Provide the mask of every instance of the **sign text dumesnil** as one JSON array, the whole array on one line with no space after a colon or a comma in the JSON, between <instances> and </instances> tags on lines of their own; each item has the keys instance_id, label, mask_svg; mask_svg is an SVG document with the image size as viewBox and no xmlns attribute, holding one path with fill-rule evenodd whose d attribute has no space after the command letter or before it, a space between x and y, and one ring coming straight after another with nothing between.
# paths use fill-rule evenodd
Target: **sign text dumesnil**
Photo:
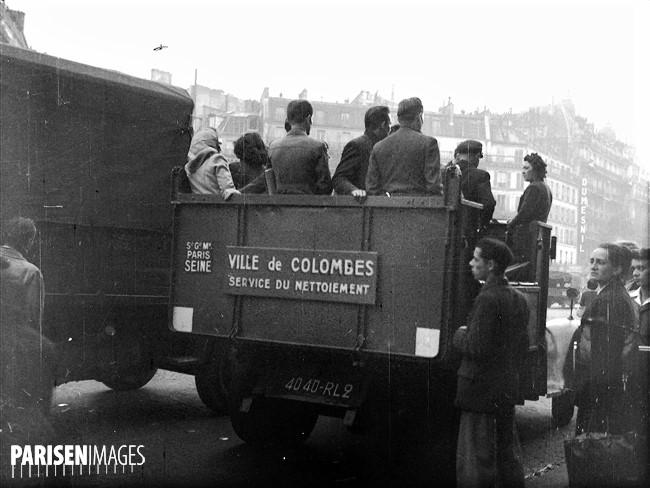
<instances>
[{"instance_id":1,"label":"sign text dumesnil","mask_svg":"<svg viewBox=\"0 0 650 488\"><path fill-rule=\"evenodd\" d=\"M370 304L375 304L377 271L377 252L312 250L226 246L226 287L228 294L245 295Z\"/></svg>"}]
</instances>

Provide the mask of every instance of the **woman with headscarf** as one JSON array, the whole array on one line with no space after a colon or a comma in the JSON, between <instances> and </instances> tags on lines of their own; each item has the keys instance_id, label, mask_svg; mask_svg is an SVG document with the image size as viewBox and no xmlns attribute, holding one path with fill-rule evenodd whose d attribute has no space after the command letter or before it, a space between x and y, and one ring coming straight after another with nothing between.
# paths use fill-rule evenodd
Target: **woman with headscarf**
<instances>
[{"instance_id":1,"label":"woman with headscarf","mask_svg":"<svg viewBox=\"0 0 650 488\"><path fill-rule=\"evenodd\" d=\"M217 131L213 128L205 128L198 131L192 139L185 170L193 193L206 194L219 194L225 201L234 194L240 194L233 182L228 163L225 157L220 154L220 144Z\"/></svg>"},{"instance_id":2,"label":"woman with headscarf","mask_svg":"<svg viewBox=\"0 0 650 488\"><path fill-rule=\"evenodd\" d=\"M529 255L531 247L530 240L529 224L533 221L546 222L548 217L553 199L551 191L544 181L546 174L546 164L537 153L532 153L525 156L522 171L523 177L529 184L520 198L516 216L507 222L507 228L511 246L516 262L525 262L531 259ZM523 272L522 276L527 275Z\"/></svg>"},{"instance_id":3,"label":"woman with headscarf","mask_svg":"<svg viewBox=\"0 0 650 488\"><path fill-rule=\"evenodd\" d=\"M234 143L234 153L239 158L238 162L229 163L230 169L234 183L237 189L241 189L260 175L262 174L269 160L266 147L260 135L256 132L248 132L237 139Z\"/></svg>"}]
</instances>

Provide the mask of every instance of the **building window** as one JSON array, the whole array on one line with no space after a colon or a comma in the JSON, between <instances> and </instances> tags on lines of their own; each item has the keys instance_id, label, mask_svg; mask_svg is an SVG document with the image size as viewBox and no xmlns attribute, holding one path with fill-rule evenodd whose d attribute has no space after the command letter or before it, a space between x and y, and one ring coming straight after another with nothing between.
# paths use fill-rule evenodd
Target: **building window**
<instances>
[{"instance_id":1,"label":"building window","mask_svg":"<svg viewBox=\"0 0 650 488\"><path fill-rule=\"evenodd\" d=\"M521 149L516 149L514 155L514 162L517 164L523 164L523 150Z\"/></svg>"},{"instance_id":2,"label":"building window","mask_svg":"<svg viewBox=\"0 0 650 488\"><path fill-rule=\"evenodd\" d=\"M350 114L346 112L342 112L340 115L340 118L341 122L348 122L350 119Z\"/></svg>"},{"instance_id":3,"label":"building window","mask_svg":"<svg viewBox=\"0 0 650 488\"><path fill-rule=\"evenodd\" d=\"M506 201L506 196L501 194L496 196L497 203L497 207L501 212L505 211Z\"/></svg>"},{"instance_id":4,"label":"building window","mask_svg":"<svg viewBox=\"0 0 650 488\"><path fill-rule=\"evenodd\" d=\"M524 183L523 175L521 173L517 173L517 189L523 189Z\"/></svg>"},{"instance_id":5,"label":"building window","mask_svg":"<svg viewBox=\"0 0 650 488\"><path fill-rule=\"evenodd\" d=\"M505 187L507 186L508 174L504 172L498 171L497 170L496 177L496 183L497 187Z\"/></svg>"},{"instance_id":6,"label":"building window","mask_svg":"<svg viewBox=\"0 0 650 488\"><path fill-rule=\"evenodd\" d=\"M284 121L286 117L285 113L285 109L280 107L276 107L274 112L274 116L275 120L280 121Z\"/></svg>"}]
</instances>

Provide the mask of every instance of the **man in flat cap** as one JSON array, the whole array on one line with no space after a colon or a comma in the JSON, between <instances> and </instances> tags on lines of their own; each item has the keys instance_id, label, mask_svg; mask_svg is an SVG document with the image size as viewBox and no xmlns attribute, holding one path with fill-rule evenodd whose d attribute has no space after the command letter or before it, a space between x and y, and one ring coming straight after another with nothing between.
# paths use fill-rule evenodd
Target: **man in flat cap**
<instances>
[{"instance_id":1,"label":"man in flat cap","mask_svg":"<svg viewBox=\"0 0 650 488\"><path fill-rule=\"evenodd\" d=\"M398 108L398 120L401 127L392 135L375 144L370 157L366 179L366 190L369 195L440 195L442 191L440 172L440 154L436 139L422 134L421 129L423 122L423 106L420 99L415 97L400 101Z\"/></svg>"},{"instance_id":2,"label":"man in flat cap","mask_svg":"<svg viewBox=\"0 0 650 488\"><path fill-rule=\"evenodd\" d=\"M457 165L461 172L460 186L464 199L483 204L483 210L481 214L481 227L484 228L488 225L492 217L496 204L494 197L491 190L490 176L488 172L478 168L479 161L483 156L481 142L474 140L467 140L459 143L454 152L454 161L449 163L445 167L445 173L449 172L453 165Z\"/></svg>"}]
</instances>

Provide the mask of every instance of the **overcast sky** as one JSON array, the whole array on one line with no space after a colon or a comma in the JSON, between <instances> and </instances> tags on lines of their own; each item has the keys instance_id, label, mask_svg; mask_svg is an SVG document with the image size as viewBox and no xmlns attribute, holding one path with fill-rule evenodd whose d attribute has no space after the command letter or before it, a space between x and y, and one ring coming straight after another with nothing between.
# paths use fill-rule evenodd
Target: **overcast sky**
<instances>
[{"instance_id":1,"label":"overcast sky","mask_svg":"<svg viewBox=\"0 0 650 488\"><path fill-rule=\"evenodd\" d=\"M458 111L487 108L496 112L521 110L569 97L574 101L577 111L600 128L610 126L620 139L637 147L638 160L650 170L650 152L641 143L648 145L650 30L650 0L499 1L331 0L187 0L175 2L164 0L5 0L8 7L26 12L25 34L32 49L68 59L148 78L152 67L172 72L174 84L186 88L193 83L196 67L199 84L223 89L240 97L257 99L266 85L273 95L295 96L306 87L312 100L343 101L366 89L390 99L392 88L396 99L420 95L427 110L436 110L450 96ZM161 43L169 47L158 52L152 49Z\"/></svg>"}]
</instances>

